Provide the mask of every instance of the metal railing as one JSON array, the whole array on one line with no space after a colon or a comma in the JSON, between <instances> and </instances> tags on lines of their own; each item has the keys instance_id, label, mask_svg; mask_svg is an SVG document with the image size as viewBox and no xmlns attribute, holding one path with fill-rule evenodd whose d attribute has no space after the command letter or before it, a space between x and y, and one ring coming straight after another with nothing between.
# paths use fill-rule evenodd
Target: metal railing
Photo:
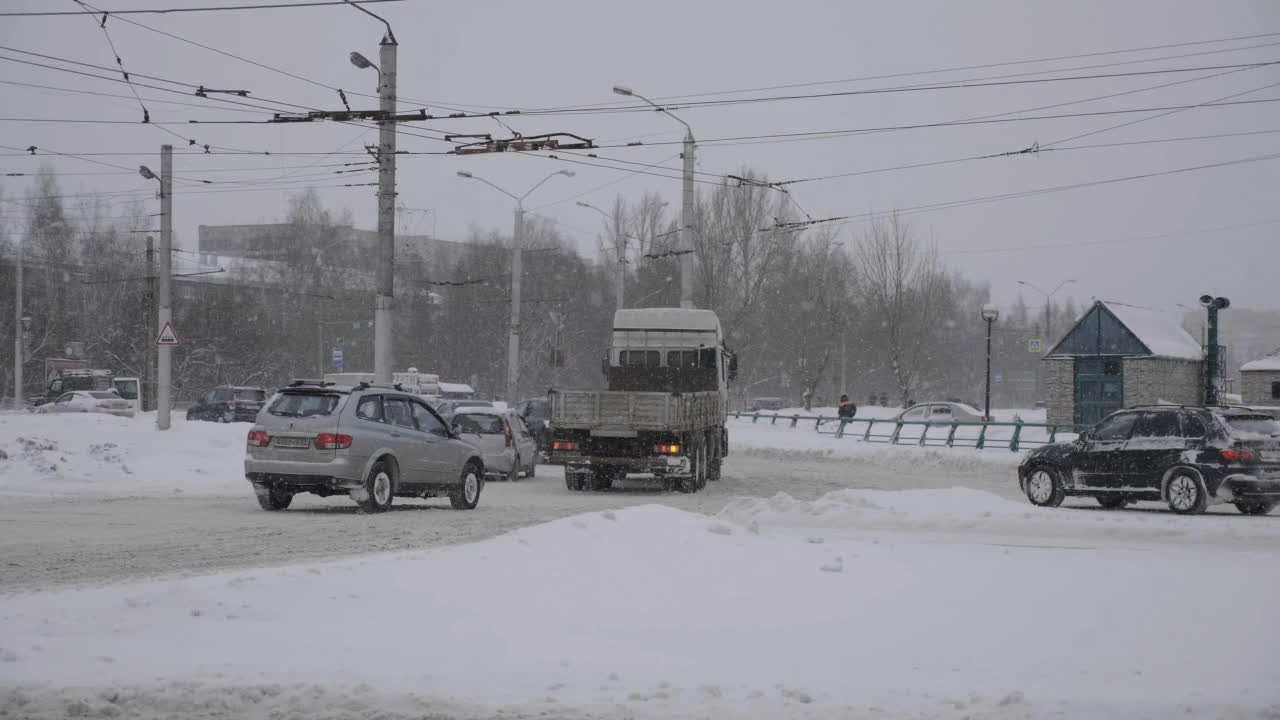
<instances>
[{"instance_id":1,"label":"metal railing","mask_svg":"<svg viewBox=\"0 0 1280 720\"><path fill-rule=\"evenodd\" d=\"M1060 433L1065 440L1079 432L1072 424L1013 422L907 421L896 419L855 418L843 419L827 416L803 415L796 414L788 415L753 412L729 412L728 416L740 419L750 419L754 425L764 418L773 426L780 420L787 422L790 428L795 428L802 422L813 422L816 433L833 435L837 438L854 437L865 442L878 442L896 445L914 444L918 446L987 448L1000 447L1016 452L1028 447L1058 443ZM965 431L971 428L977 428L976 436ZM919 436L915 436L915 428L920 428Z\"/></svg>"}]
</instances>

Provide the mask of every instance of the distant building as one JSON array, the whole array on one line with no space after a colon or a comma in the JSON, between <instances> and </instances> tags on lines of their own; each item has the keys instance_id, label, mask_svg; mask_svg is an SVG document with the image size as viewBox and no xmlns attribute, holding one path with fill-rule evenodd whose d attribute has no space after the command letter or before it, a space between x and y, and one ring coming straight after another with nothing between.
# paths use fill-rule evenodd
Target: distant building
<instances>
[{"instance_id":1,"label":"distant building","mask_svg":"<svg viewBox=\"0 0 1280 720\"><path fill-rule=\"evenodd\" d=\"M1048 388L1047 422L1061 424L1092 425L1116 410L1131 406L1164 402L1193 405L1203 403L1204 352L1200 344L1182 327L1177 316L1154 310L1112 302L1096 301L1044 358Z\"/></svg>"},{"instance_id":2,"label":"distant building","mask_svg":"<svg viewBox=\"0 0 1280 720\"><path fill-rule=\"evenodd\" d=\"M268 262L285 260L288 244L286 240L293 227L288 222L239 225L198 225L198 251L203 262L216 265L219 258L234 258ZM411 253L425 258L431 263L443 268L452 268L461 258L467 247L466 243L442 240L431 236L397 234L396 239L396 253ZM357 249L362 253L376 254L378 236L376 231L342 227L342 241L348 248Z\"/></svg>"},{"instance_id":3,"label":"distant building","mask_svg":"<svg viewBox=\"0 0 1280 720\"><path fill-rule=\"evenodd\" d=\"M1280 406L1280 348L1268 356L1245 364L1241 367L1242 385L1242 399L1245 405Z\"/></svg>"}]
</instances>

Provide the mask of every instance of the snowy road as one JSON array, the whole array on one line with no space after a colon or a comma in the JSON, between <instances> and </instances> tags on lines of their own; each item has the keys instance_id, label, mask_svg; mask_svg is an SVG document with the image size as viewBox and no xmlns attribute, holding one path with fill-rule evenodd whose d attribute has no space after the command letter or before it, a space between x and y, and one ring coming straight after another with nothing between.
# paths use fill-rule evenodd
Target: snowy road
<instances>
[{"instance_id":1,"label":"snowy road","mask_svg":"<svg viewBox=\"0 0 1280 720\"><path fill-rule=\"evenodd\" d=\"M541 466L537 477L515 483L491 482L486 485L480 507L471 513L449 510L447 500L411 501L397 499L389 514L374 516L361 514L349 499L299 496L287 513L261 512L246 482L237 494L146 497L9 497L0 506L0 590L29 589L57 584L98 583L165 574L291 563L305 560L469 542L577 513L653 503L714 515L734 496L770 496L780 491L808 500L830 491L851 487L884 489L965 486L1016 497L1016 488L1006 471L981 467L939 474L935 470L865 462L852 469L847 459L744 448L727 462L724 480L695 495L663 493L642 482L630 482L622 489L604 493L571 493L565 489L561 468Z\"/></svg>"}]
</instances>

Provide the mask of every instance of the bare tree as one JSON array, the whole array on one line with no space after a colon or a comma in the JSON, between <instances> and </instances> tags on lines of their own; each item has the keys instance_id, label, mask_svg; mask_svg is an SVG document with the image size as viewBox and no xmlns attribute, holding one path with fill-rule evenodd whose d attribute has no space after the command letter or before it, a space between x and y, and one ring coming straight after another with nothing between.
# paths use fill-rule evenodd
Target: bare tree
<instances>
[{"instance_id":1,"label":"bare tree","mask_svg":"<svg viewBox=\"0 0 1280 720\"><path fill-rule=\"evenodd\" d=\"M915 237L910 226L895 213L886 218L875 220L862 236L856 251L860 296L866 313L878 323L879 331L873 341L882 343L888 354L889 365L901 402L905 404L912 399L915 389L921 384L921 374L931 355L937 338L939 312L945 304L945 274L940 267L935 249L924 245Z\"/></svg>"}]
</instances>

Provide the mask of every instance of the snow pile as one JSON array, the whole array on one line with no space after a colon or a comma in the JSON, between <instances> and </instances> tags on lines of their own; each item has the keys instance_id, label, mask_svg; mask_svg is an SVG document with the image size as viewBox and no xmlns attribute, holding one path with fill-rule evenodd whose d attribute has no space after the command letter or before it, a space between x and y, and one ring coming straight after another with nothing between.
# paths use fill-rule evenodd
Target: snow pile
<instances>
[{"instance_id":1,"label":"snow pile","mask_svg":"<svg viewBox=\"0 0 1280 720\"><path fill-rule=\"evenodd\" d=\"M1072 549L990 543L960 531L944 542L842 537L839 530L884 513L927 524L1011 514L996 497L949 492L835 495L809 505L778 498L758 502L753 525L731 518L754 507L743 501L717 519L655 505L575 516L468 546L107 587L10 596L0 599L0 716L337 718L341 717L802 718L1253 717L1280 709L1280 647L1264 628L1280 597L1277 546L1131 550L1103 545L1086 531ZM1032 538L1048 513L1033 513L1021 530ZM1235 519L1243 526L1265 527L1267 519Z\"/></svg>"},{"instance_id":2,"label":"snow pile","mask_svg":"<svg viewBox=\"0 0 1280 720\"><path fill-rule=\"evenodd\" d=\"M243 461L247 424L188 423L180 416L174 416L170 431L156 431L154 413L128 419L101 414L0 414L0 495L72 496L103 495L244 494L248 489L243 477Z\"/></svg>"},{"instance_id":3,"label":"snow pile","mask_svg":"<svg viewBox=\"0 0 1280 720\"><path fill-rule=\"evenodd\" d=\"M1024 500L1008 500L981 490L955 487L929 490L843 490L829 493L813 501L798 500L783 492L769 498L736 498L718 515L721 519L752 528L816 528L855 538L870 534L882 538L884 533L963 533L972 537L1014 537L1021 543L1057 542L1063 538L1109 538L1151 543L1274 543L1280 548L1280 522L1242 523L1238 516L1185 518L1166 512L1104 511L1090 499L1073 500L1077 508L1039 508Z\"/></svg>"}]
</instances>

